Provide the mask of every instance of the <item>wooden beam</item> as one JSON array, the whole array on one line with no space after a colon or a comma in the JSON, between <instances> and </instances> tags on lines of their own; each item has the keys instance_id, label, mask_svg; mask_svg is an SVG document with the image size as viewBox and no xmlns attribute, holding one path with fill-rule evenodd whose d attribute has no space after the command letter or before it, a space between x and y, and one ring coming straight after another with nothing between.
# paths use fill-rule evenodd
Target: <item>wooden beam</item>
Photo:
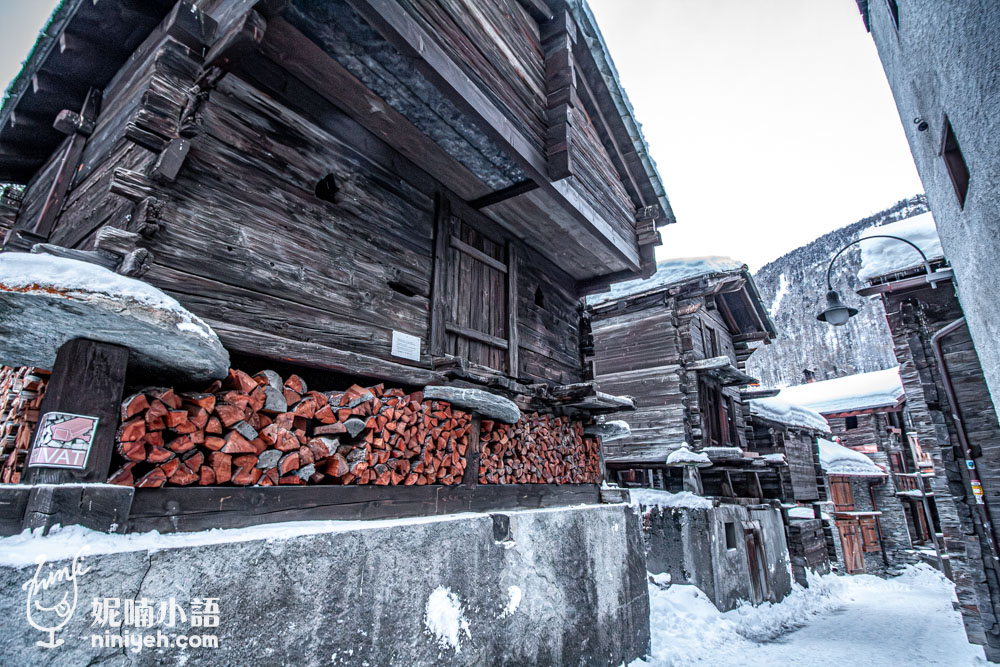
<instances>
[{"instance_id":1,"label":"wooden beam","mask_svg":"<svg viewBox=\"0 0 1000 667\"><path fill-rule=\"evenodd\" d=\"M456 236L452 235L450 238L450 247L472 257L478 261L487 265L496 270L506 274L509 271L507 265L500 261L464 242Z\"/></svg>"},{"instance_id":2,"label":"wooden beam","mask_svg":"<svg viewBox=\"0 0 1000 667\"><path fill-rule=\"evenodd\" d=\"M519 270L518 265L520 252L518 245L514 242L507 242L507 249L508 269L507 276L507 327L508 349L508 375L515 378L520 376L518 316L518 288Z\"/></svg>"},{"instance_id":3,"label":"wooden beam","mask_svg":"<svg viewBox=\"0 0 1000 667\"><path fill-rule=\"evenodd\" d=\"M502 349L507 350L509 347L508 341L498 337L473 329L451 323L447 323L445 328L448 332L475 340L481 343Z\"/></svg>"},{"instance_id":4,"label":"wooden beam","mask_svg":"<svg viewBox=\"0 0 1000 667\"><path fill-rule=\"evenodd\" d=\"M435 240L432 278L431 323L429 352L432 357L444 356L446 349L447 295L446 288L448 252L448 244L452 234L450 203L449 198L440 194L436 198Z\"/></svg>"},{"instance_id":5,"label":"wooden beam","mask_svg":"<svg viewBox=\"0 0 1000 667\"><path fill-rule=\"evenodd\" d=\"M479 485L472 487L462 485L388 486L361 485L339 486L220 487L136 489L127 528L132 532L155 530L162 532L198 531L213 528L232 528L295 520L343 519L348 520L367 520L448 514L462 512L482 512L591 504L599 503L601 489L595 484L567 484Z\"/></svg>"},{"instance_id":6,"label":"wooden beam","mask_svg":"<svg viewBox=\"0 0 1000 667\"><path fill-rule=\"evenodd\" d=\"M508 151L510 155L542 189L554 198L556 204L570 214L578 225L605 251L635 270L640 268L638 249L620 235L566 180L550 181L548 175L548 161L541 149L529 141L484 92L413 18L402 5L392 0L348 0L349 5L405 57L411 58L419 71L462 111L468 114L490 138ZM591 246L591 252L597 251L597 247Z\"/></svg>"},{"instance_id":7,"label":"wooden beam","mask_svg":"<svg viewBox=\"0 0 1000 667\"><path fill-rule=\"evenodd\" d=\"M468 447L466 455L466 467L464 471L462 484L467 487L473 487L477 486L479 478L480 456L481 447L480 442L481 418L478 414L473 413L470 427Z\"/></svg>"},{"instance_id":8,"label":"wooden beam","mask_svg":"<svg viewBox=\"0 0 1000 667\"><path fill-rule=\"evenodd\" d=\"M31 232L47 239L61 211L65 198L78 167L87 141L87 135L78 129L68 141L55 176L48 192L45 203L36 220L31 223ZM95 122L100 108L102 92L95 88L91 88L80 112L81 128L84 123Z\"/></svg>"},{"instance_id":9,"label":"wooden beam","mask_svg":"<svg viewBox=\"0 0 1000 667\"><path fill-rule=\"evenodd\" d=\"M468 202L469 206L477 210L491 206L534 190L538 188L538 184L530 180L525 180L478 198L472 201Z\"/></svg>"},{"instance_id":10,"label":"wooden beam","mask_svg":"<svg viewBox=\"0 0 1000 667\"><path fill-rule=\"evenodd\" d=\"M420 367L406 365L368 355L341 350L324 345L290 339L219 320L205 318L210 326L216 331L224 345L231 350L284 362L302 365L319 370L327 370L350 375L383 379L414 386L445 383L447 378L442 374Z\"/></svg>"}]
</instances>

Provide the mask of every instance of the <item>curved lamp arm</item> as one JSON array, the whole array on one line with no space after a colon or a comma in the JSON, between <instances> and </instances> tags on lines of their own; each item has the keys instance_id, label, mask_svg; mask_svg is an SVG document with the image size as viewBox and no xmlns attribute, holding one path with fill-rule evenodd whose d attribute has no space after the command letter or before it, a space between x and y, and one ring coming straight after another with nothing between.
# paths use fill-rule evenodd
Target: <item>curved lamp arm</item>
<instances>
[{"instance_id":1,"label":"curved lamp arm","mask_svg":"<svg viewBox=\"0 0 1000 667\"><path fill-rule=\"evenodd\" d=\"M873 235L861 238L847 244L837 252L831 260L827 270L827 277L828 291L832 291L831 275L832 267L836 259L845 251L852 246L857 244L865 240L875 238L885 238L897 240L906 243L912 247L919 253L923 260L924 265L928 274L933 273L928 259L923 251L916 245L912 242L904 238L888 235Z\"/></svg>"}]
</instances>

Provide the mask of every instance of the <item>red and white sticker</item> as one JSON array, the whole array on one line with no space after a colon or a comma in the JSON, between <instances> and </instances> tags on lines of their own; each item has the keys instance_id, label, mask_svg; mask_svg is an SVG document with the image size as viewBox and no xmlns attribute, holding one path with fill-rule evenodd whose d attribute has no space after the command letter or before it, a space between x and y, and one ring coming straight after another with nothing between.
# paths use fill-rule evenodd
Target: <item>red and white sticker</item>
<instances>
[{"instance_id":1,"label":"red and white sticker","mask_svg":"<svg viewBox=\"0 0 1000 667\"><path fill-rule=\"evenodd\" d=\"M28 463L28 467L45 467L84 470L86 465L99 421L98 417L59 412L50 412L43 415L39 421L35 440Z\"/></svg>"}]
</instances>

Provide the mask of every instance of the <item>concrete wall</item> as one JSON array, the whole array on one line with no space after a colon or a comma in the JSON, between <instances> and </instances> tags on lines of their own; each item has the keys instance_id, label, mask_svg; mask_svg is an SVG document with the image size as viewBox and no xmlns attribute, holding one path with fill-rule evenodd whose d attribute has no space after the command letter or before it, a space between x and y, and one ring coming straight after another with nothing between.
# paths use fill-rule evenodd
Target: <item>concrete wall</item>
<instances>
[{"instance_id":1,"label":"concrete wall","mask_svg":"<svg viewBox=\"0 0 1000 667\"><path fill-rule=\"evenodd\" d=\"M955 268L959 294L995 405L1000 405L1000 347L994 344L1000 337L1000 318L995 317L996 294L1000 293L1000 271L995 270L1000 253L1000 234L996 233L1000 212L1000 79L996 74L1000 69L1000 3L977 0L908 0L899 3L899 26L897 30L883 1L869 1L871 31L896 101L902 123L939 230L944 252ZM961 208L940 153L946 114L952 126L971 175L965 206ZM930 126L922 133L913 120L920 117Z\"/></svg>"},{"instance_id":2,"label":"concrete wall","mask_svg":"<svg viewBox=\"0 0 1000 667\"><path fill-rule=\"evenodd\" d=\"M647 567L652 574L670 573L672 583L693 584L706 593L716 606L723 611L733 609L742 601L752 601L753 595L743 525L743 521L756 520L760 522L763 537L764 555L770 589L765 598L774 601L780 600L791 591L791 575L784 532L779 510L770 508L749 510L739 505L722 505L703 509L643 507L643 534L645 539ZM726 522L733 522L736 535L734 548L726 548Z\"/></svg>"},{"instance_id":3,"label":"concrete wall","mask_svg":"<svg viewBox=\"0 0 1000 667\"><path fill-rule=\"evenodd\" d=\"M0 665L145 664L233 665L598 664L618 665L647 653L649 641L649 614L645 563L637 514L628 506L619 504L567 509L460 515L392 525L376 522L370 527L269 541L262 540L90 556L83 563L91 569L79 578L79 603L67 626L56 635L66 643L50 650L34 645L44 637L25 621L25 595L20 586L34 574L34 567L0 567L0 613L5 620L0 639ZM105 597L166 603L172 596L186 608L192 598L220 598L219 649L146 648L140 652L93 648L93 600ZM426 624L429 602L434 596L452 610L457 647L439 641ZM184 624L176 632L206 632Z\"/></svg>"}]
</instances>

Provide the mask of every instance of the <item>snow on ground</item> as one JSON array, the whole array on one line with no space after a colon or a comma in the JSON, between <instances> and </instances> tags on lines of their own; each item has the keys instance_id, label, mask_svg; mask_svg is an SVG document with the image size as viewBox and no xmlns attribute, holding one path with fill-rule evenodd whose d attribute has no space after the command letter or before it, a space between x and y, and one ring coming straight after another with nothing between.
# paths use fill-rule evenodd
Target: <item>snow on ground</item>
<instances>
[{"instance_id":1,"label":"snow on ground","mask_svg":"<svg viewBox=\"0 0 1000 667\"><path fill-rule=\"evenodd\" d=\"M824 381L798 385L782 389L777 398L803 406L822 414L895 405L904 395L904 390L900 379L898 366L889 369L852 375Z\"/></svg>"},{"instance_id":2,"label":"snow on ground","mask_svg":"<svg viewBox=\"0 0 1000 667\"><path fill-rule=\"evenodd\" d=\"M928 565L908 567L901 576L887 581L870 575L811 577L809 589L798 587L782 603L757 607L746 606L721 614L706 596L693 586L675 585L665 589L656 584L650 584L652 656L633 662L631 666L682 667L690 665L739 665L743 667L771 667L784 664L800 664L815 667L835 666L934 665L961 666L986 665L981 648L968 644L960 616L952 607L954 596L951 584Z\"/></svg>"},{"instance_id":3,"label":"snow on ground","mask_svg":"<svg viewBox=\"0 0 1000 667\"><path fill-rule=\"evenodd\" d=\"M831 475L862 476L886 476L885 472L874 463L870 458L859 452L848 448L829 440L820 438L818 441L821 466L826 474Z\"/></svg>"},{"instance_id":4,"label":"snow on ground","mask_svg":"<svg viewBox=\"0 0 1000 667\"><path fill-rule=\"evenodd\" d=\"M425 613L425 626L429 632L433 634L442 648L453 648L460 654L460 632L471 638L468 622L464 616L463 607L457 596L447 588L439 586L432 592L427 601Z\"/></svg>"},{"instance_id":5,"label":"snow on ground","mask_svg":"<svg viewBox=\"0 0 1000 667\"><path fill-rule=\"evenodd\" d=\"M918 252L905 243L891 239L877 238L860 243L862 263L858 275L861 280L868 280L922 266L923 262ZM920 248L931 262L942 259L944 254L932 214L929 212L887 225L872 227L860 235L862 239L875 235L889 235L901 237L913 243Z\"/></svg>"},{"instance_id":6,"label":"snow on ground","mask_svg":"<svg viewBox=\"0 0 1000 667\"><path fill-rule=\"evenodd\" d=\"M830 428L826 420L817 412L806 407L791 402L780 395L776 397L753 399L749 401L751 414L776 422L792 426L797 426L815 429L824 432L829 432ZM781 390L783 395L785 390Z\"/></svg>"},{"instance_id":7,"label":"snow on ground","mask_svg":"<svg viewBox=\"0 0 1000 667\"><path fill-rule=\"evenodd\" d=\"M643 488L629 488L630 504L634 506L640 505L649 507L656 506L662 508L676 508L699 509L710 508L714 506L713 500L685 491L674 493L660 490Z\"/></svg>"},{"instance_id":8,"label":"snow on ground","mask_svg":"<svg viewBox=\"0 0 1000 667\"><path fill-rule=\"evenodd\" d=\"M609 291L587 297L587 304L593 306L629 296L633 296L650 292L697 278L742 270L747 267L744 263L727 257L715 256L679 258L664 260L657 263L657 270L650 278L627 281L613 285Z\"/></svg>"},{"instance_id":9,"label":"snow on ground","mask_svg":"<svg viewBox=\"0 0 1000 667\"><path fill-rule=\"evenodd\" d=\"M669 454L665 464L670 465L695 464L712 464L709 456L700 452L697 453L690 450L687 445L683 445Z\"/></svg>"}]
</instances>

